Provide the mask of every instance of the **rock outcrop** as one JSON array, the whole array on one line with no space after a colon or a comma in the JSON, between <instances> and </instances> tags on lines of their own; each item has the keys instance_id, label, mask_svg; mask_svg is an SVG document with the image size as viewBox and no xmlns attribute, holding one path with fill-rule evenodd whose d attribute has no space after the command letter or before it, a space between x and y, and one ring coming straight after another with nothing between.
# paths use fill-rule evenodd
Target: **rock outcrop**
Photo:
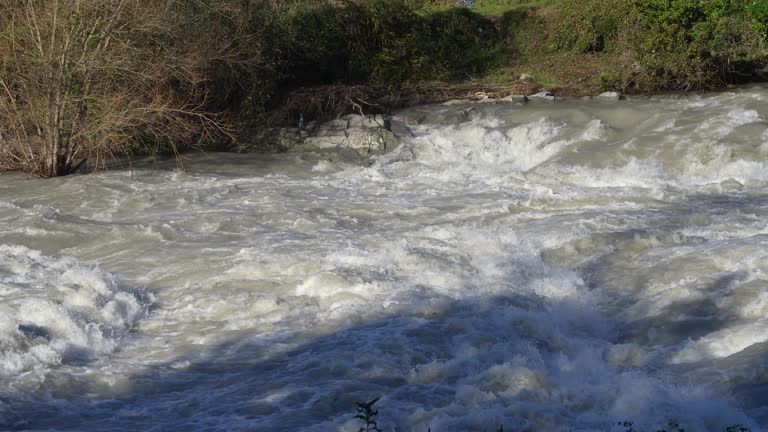
<instances>
[{"instance_id":1,"label":"rock outcrop","mask_svg":"<svg viewBox=\"0 0 768 432\"><path fill-rule=\"evenodd\" d=\"M407 132L407 128L382 115L370 116L363 116L352 114L319 125L313 130L294 128L281 129L279 139L280 145L289 152L302 153L303 157L313 159L329 159L360 160L375 155L383 154L395 148L399 143L397 132Z\"/></svg>"},{"instance_id":2,"label":"rock outcrop","mask_svg":"<svg viewBox=\"0 0 768 432\"><path fill-rule=\"evenodd\" d=\"M612 100L617 101L622 100L625 98L620 93L616 92L605 92L598 95L597 98L605 100Z\"/></svg>"},{"instance_id":3,"label":"rock outcrop","mask_svg":"<svg viewBox=\"0 0 768 432\"><path fill-rule=\"evenodd\" d=\"M541 100L553 102L557 100L557 98L555 94L551 92L543 91L530 96L528 97L532 100Z\"/></svg>"}]
</instances>

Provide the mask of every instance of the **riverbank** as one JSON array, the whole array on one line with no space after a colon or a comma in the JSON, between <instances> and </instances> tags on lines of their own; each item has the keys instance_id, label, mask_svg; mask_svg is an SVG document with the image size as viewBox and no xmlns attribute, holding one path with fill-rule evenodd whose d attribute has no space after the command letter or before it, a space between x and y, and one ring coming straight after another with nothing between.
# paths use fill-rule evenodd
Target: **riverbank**
<instances>
[{"instance_id":1,"label":"riverbank","mask_svg":"<svg viewBox=\"0 0 768 432\"><path fill-rule=\"evenodd\" d=\"M280 0L160 2L149 5L127 2L115 10L108 1L93 1L84 6L27 0L13 0L0 7L0 170L29 172L46 178L105 167L114 158L178 153L196 149L258 150L267 152L279 150L273 133L276 128L330 120L346 114L377 114L408 106L457 99L503 98L512 95L530 95L544 91L560 96L592 96L607 91L635 94L708 90L765 79L768 1L634 0L481 0L460 5L445 0Z\"/></svg>"},{"instance_id":2,"label":"riverbank","mask_svg":"<svg viewBox=\"0 0 768 432\"><path fill-rule=\"evenodd\" d=\"M678 94L723 89L733 85L766 81L763 20L758 10L763 2L726 2L718 6L704 2L678 0L670 2L594 1L545 0L528 2L497 0L476 3L472 10L492 23L503 49L496 53L496 61L482 73L451 81L408 80L399 84L326 85L293 89L277 100L275 109L270 111L266 124L288 126L297 125L300 116L305 119L324 121L348 114L378 114L413 105L439 103L457 99L473 100L500 99L511 96L528 96L542 92L561 97L594 97L607 92L629 95ZM240 137L241 148L275 151L274 139L250 131ZM433 9L447 11L454 3L434 1Z\"/></svg>"}]
</instances>

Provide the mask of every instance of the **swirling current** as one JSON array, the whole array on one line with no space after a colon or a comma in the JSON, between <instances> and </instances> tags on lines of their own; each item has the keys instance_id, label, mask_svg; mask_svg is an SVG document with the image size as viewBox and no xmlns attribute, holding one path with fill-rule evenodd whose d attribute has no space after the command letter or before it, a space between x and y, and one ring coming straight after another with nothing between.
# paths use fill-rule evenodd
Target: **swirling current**
<instances>
[{"instance_id":1,"label":"swirling current","mask_svg":"<svg viewBox=\"0 0 768 432\"><path fill-rule=\"evenodd\" d=\"M182 171L171 162L137 163L129 169L47 180L0 175L0 430L73 431L358 431L354 403L380 397L378 423L386 431L518 431L625 431L619 422L632 421L636 430L655 431L675 421L688 431L722 431L738 423L756 432L768 428L768 87L751 87L700 96L612 101L578 100L555 103L450 104L410 108L394 114L409 130L397 148L365 165L303 160L295 155L187 155Z\"/></svg>"}]
</instances>

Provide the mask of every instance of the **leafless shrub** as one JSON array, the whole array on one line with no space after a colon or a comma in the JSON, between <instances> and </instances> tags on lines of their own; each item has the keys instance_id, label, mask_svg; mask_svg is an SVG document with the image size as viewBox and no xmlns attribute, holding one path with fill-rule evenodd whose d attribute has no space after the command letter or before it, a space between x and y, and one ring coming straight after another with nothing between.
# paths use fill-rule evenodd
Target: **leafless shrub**
<instances>
[{"instance_id":1,"label":"leafless shrub","mask_svg":"<svg viewBox=\"0 0 768 432\"><path fill-rule=\"evenodd\" d=\"M181 146L192 146L218 136L231 135L223 116L210 113L207 71L212 61L228 64L251 61L257 57L259 46L256 35L241 36L250 40L224 37L209 24L210 35L190 35L192 7L199 8L201 15L235 17L242 12L225 2L158 0L4 0L0 5L0 126L0 170L20 170L46 177L60 176L74 172L87 163L91 169L103 168L108 160L140 151L151 152L163 150L176 153Z\"/></svg>"}]
</instances>

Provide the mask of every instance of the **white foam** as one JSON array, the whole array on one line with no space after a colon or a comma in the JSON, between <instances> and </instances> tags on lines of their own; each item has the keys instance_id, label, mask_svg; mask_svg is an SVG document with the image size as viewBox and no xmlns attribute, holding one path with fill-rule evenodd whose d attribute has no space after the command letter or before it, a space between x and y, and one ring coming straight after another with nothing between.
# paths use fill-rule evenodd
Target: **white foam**
<instances>
[{"instance_id":1,"label":"white foam","mask_svg":"<svg viewBox=\"0 0 768 432\"><path fill-rule=\"evenodd\" d=\"M421 128L425 132L413 142L416 160L432 166L441 166L447 164L460 171L464 168L472 170L478 174L494 174L498 169L525 171L545 161L555 155L574 141L559 137L566 125L562 123L556 123L546 118L537 121L505 129L499 127L498 123L482 120L441 128ZM580 138L584 140L593 139L600 135L602 127L599 121L593 121L587 125Z\"/></svg>"},{"instance_id":2,"label":"white foam","mask_svg":"<svg viewBox=\"0 0 768 432\"><path fill-rule=\"evenodd\" d=\"M505 429L606 431L625 419L641 430L658 430L674 419L688 430L717 431L741 422L756 430L767 421L745 403L755 391L739 375L763 384L766 325L766 204L762 188L765 148L761 109L737 93L720 97L604 104L582 103L477 106L477 119L459 124L421 124L393 151L364 166L324 162L310 164L281 156L248 164L230 154L212 167L208 156L187 172L139 171L27 183L4 199L2 241L43 246L94 261L135 285L151 285L161 306L146 317L146 299L120 286L110 274L71 258L55 258L21 247L0 247L0 351L4 375L37 369L80 378L82 386L58 387L59 401L33 396L44 407L72 401L49 420L32 420L37 429L78 429L80 419L108 419L113 430L163 429L356 431L353 403L379 396L380 424L385 430L496 430L503 422ZM98 384L121 380L153 383L149 391L140 385L105 392ZM141 344L126 344L124 337L140 320ZM83 403L77 393L86 387L95 394L96 403ZM451 107L442 106L434 121L452 121ZM68 231L73 235L54 241L43 233ZM102 358L99 371L82 370L94 358Z\"/></svg>"},{"instance_id":3,"label":"white foam","mask_svg":"<svg viewBox=\"0 0 768 432\"><path fill-rule=\"evenodd\" d=\"M701 339L691 342L671 359L673 364L690 363L727 357L740 352L753 345L768 341L768 320L759 320L754 322L731 326L725 329L711 333Z\"/></svg>"},{"instance_id":4,"label":"white foam","mask_svg":"<svg viewBox=\"0 0 768 432\"><path fill-rule=\"evenodd\" d=\"M4 312L0 317L0 374L16 374L32 369L53 367L62 363L88 361L100 356L113 353L119 346L120 340L146 312L148 299L123 290L112 276L96 268L83 265L73 258L52 258L21 246L0 245L0 310Z\"/></svg>"}]
</instances>

